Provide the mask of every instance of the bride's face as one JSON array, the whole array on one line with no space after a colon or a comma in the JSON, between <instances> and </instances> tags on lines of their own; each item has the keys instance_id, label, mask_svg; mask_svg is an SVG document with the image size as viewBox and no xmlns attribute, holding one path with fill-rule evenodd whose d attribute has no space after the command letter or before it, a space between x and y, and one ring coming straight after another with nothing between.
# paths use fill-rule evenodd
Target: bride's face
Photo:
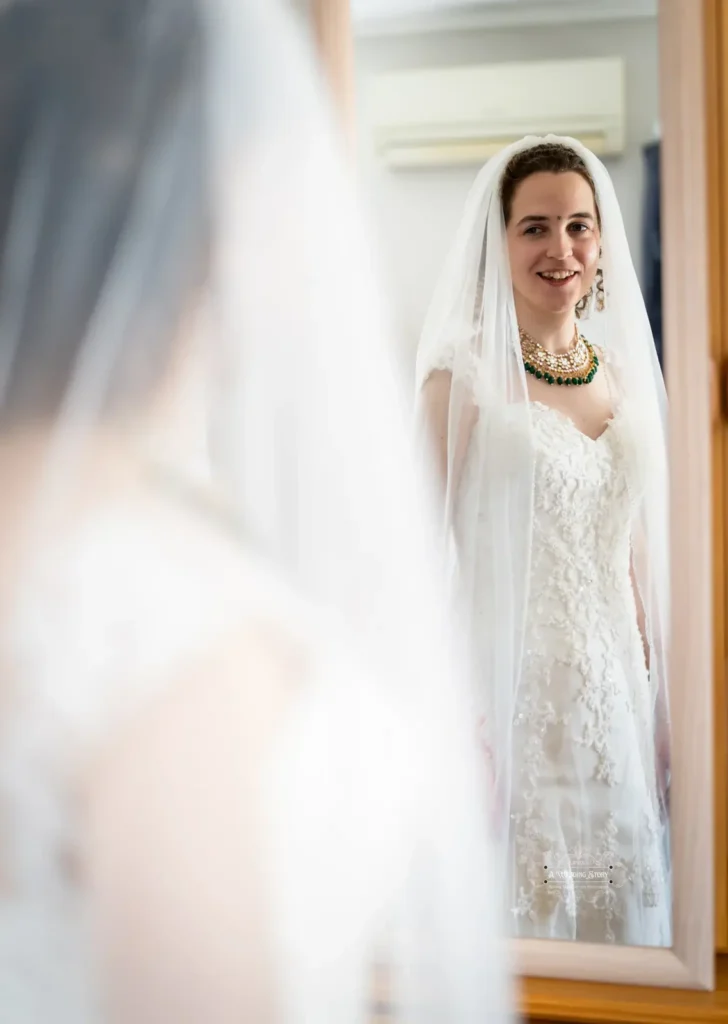
<instances>
[{"instance_id":1,"label":"bride's face","mask_svg":"<svg viewBox=\"0 0 728 1024\"><path fill-rule=\"evenodd\" d=\"M600 234L594 197L590 184L577 172L552 173L540 172L530 176L518 185L514 195L507 231L510 266L515 296L533 309L553 314L570 313L593 284L599 259Z\"/></svg>"}]
</instances>

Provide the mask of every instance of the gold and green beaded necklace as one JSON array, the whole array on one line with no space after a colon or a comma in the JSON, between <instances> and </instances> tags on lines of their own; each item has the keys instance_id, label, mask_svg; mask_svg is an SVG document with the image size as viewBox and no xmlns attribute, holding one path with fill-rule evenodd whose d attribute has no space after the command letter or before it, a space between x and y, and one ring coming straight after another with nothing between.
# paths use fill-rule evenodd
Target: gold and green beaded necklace
<instances>
[{"instance_id":1,"label":"gold and green beaded necklace","mask_svg":"<svg viewBox=\"0 0 728 1024\"><path fill-rule=\"evenodd\" d=\"M537 379L542 380L551 385L570 386L578 386L590 383L596 374L599 366L599 359L592 345L575 331L574 345L568 352L559 354L550 353L525 331L519 328L519 333L525 370Z\"/></svg>"}]
</instances>

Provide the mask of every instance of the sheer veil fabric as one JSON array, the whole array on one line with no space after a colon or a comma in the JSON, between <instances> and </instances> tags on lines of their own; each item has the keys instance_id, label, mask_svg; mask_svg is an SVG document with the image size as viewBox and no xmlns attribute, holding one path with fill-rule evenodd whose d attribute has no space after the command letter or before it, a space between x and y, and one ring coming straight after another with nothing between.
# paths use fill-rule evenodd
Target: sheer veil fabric
<instances>
[{"instance_id":1,"label":"sheer veil fabric","mask_svg":"<svg viewBox=\"0 0 728 1024\"><path fill-rule=\"evenodd\" d=\"M112 573L95 575L92 597L64 576L62 628L51 628L42 580L74 512L78 482L88 451L110 432L144 464L156 442L145 403L164 361L155 347L192 294L202 309L193 332L209 421L210 472L240 535L241 580L251 557L296 595L285 600L276 585L244 583L246 618L261 608L309 646L315 671L294 680L298 693L261 778L270 882L268 930L274 937L277 1019L292 1024L352 1024L369 1020L371 968L384 963L402 1022L507 1020L509 992L496 937L487 808L469 717L467 671L438 586L426 485L414 468L402 399L363 230L313 57L293 13L278 0L52 0L39 0L0 12L0 48L25 47L31 92L4 245L0 294L0 410L8 451L17 430L31 424L44 472L22 512L24 545L3 596L3 650L11 663L18 713L5 721L0 784L11 827L2 831L7 872L0 929L0 979L15 1023L107 1020L95 999L105 986L85 931L89 909L83 878L68 872L63 853L80 828L69 779L88 751L111 742L118 723L138 714L167 677L167 663L135 657L136 632L124 642L125 685L108 687L108 672L120 652L106 637L110 608L126 613L147 584L142 643L166 630L165 649L183 661L206 635L197 615L177 617L192 570L179 552L167 593L154 590L155 544L119 546ZM205 611L229 627L237 573L232 559L219 586L205 590ZM75 61L88 39L110 46L92 61ZM128 540L124 500L113 511ZM90 30L103 17L110 35ZM16 657L29 641L34 657Z\"/></svg>"}]
</instances>

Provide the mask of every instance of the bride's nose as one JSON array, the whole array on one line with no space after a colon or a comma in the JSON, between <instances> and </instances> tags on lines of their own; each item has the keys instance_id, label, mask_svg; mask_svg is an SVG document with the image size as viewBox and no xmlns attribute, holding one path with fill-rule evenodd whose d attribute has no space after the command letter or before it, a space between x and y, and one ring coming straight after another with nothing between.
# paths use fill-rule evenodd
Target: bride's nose
<instances>
[{"instance_id":1,"label":"bride's nose","mask_svg":"<svg viewBox=\"0 0 728 1024\"><path fill-rule=\"evenodd\" d=\"M557 232L552 235L546 255L550 258L557 260L564 260L572 256L573 250L570 238L566 232Z\"/></svg>"}]
</instances>

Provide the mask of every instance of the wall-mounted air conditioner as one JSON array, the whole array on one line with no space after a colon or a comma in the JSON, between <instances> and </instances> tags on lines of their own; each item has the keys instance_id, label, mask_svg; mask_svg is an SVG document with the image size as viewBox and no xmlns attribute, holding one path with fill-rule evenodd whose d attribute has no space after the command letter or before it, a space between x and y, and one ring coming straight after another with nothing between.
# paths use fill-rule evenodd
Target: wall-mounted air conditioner
<instances>
[{"instance_id":1,"label":"wall-mounted air conditioner","mask_svg":"<svg viewBox=\"0 0 728 1024\"><path fill-rule=\"evenodd\" d=\"M390 167L410 168L483 163L502 147L528 134L555 134L576 137L600 157L622 153L625 144L624 63L620 57L578 60L497 64L485 66L428 69L380 74L371 80L367 100L368 114L376 153Z\"/></svg>"}]
</instances>

